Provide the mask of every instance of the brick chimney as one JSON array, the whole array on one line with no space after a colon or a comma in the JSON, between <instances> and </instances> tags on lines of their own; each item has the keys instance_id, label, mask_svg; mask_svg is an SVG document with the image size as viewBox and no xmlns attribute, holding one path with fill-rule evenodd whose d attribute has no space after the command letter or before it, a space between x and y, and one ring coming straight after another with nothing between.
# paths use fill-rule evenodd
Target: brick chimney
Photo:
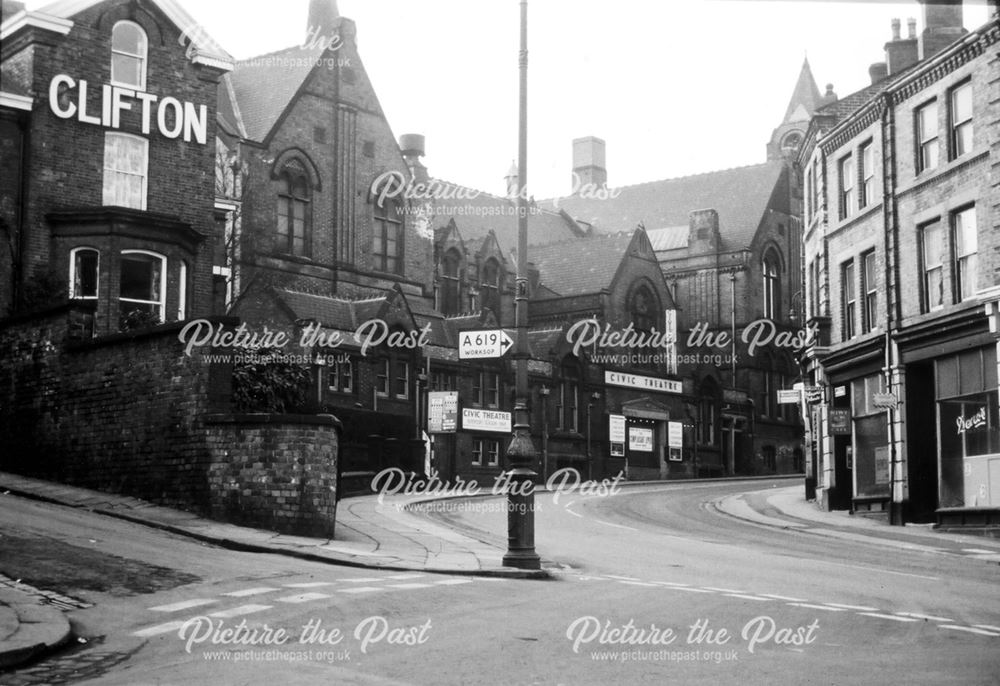
<instances>
[{"instance_id":1,"label":"brick chimney","mask_svg":"<svg viewBox=\"0 0 1000 686\"><path fill-rule=\"evenodd\" d=\"M427 169L422 163L420 159L425 153L425 136L418 134L401 134L399 141L400 151L411 173L412 179L415 184L427 183L429 180L429 174Z\"/></svg>"},{"instance_id":2,"label":"brick chimney","mask_svg":"<svg viewBox=\"0 0 1000 686\"><path fill-rule=\"evenodd\" d=\"M915 32L915 19L908 19L908 36L905 40L900 38L900 20L896 18L891 20L892 34L892 41L885 43L885 50L887 70L887 75L894 75L904 70L919 61L918 50L918 42Z\"/></svg>"},{"instance_id":3,"label":"brick chimney","mask_svg":"<svg viewBox=\"0 0 1000 686\"><path fill-rule=\"evenodd\" d=\"M886 62L880 62L874 63L869 67L869 73L872 85L876 84L884 80L888 77L888 66Z\"/></svg>"},{"instance_id":4,"label":"brick chimney","mask_svg":"<svg viewBox=\"0 0 1000 686\"><path fill-rule=\"evenodd\" d=\"M591 184L601 188L607 185L607 174L605 158L605 140L592 136L572 140L573 158L573 173L578 176L580 184ZM574 192L580 189L574 187Z\"/></svg>"},{"instance_id":5,"label":"brick chimney","mask_svg":"<svg viewBox=\"0 0 1000 686\"><path fill-rule=\"evenodd\" d=\"M962 0L920 0L923 9L924 29L919 40L919 51L920 59L926 59L936 54L949 45L961 38L967 32L963 26L963 13Z\"/></svg>"},{"instance_id":6,"label":"brick chimney","mask_svg":"<svg viewBox=\"0 0 1000 686\"><path fill-rule=\"evenodd\" d=\"M309 0L308 16L305 45L315 44L320 40L330 42L336 34L339 24L339 13L336 0Z\"/></svg>"},{"instance_id":7,"label":"brick chimney","mask_svg":"<svg viewBox=\"0 0 1000 686\"><path fill-rule=\"evenodd\" d=\"M689 251L693 254L700 254L716 251L720 246L719 226L719 219L717 211L713 209L692 210L689 214L689 237L688 241Z\"/></svg>"}]
</instances>

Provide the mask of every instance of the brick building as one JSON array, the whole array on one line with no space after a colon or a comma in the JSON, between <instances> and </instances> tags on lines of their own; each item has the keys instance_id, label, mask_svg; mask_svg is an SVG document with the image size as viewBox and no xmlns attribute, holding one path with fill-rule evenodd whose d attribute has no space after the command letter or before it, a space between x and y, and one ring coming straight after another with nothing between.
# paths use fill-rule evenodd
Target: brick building
<instances>
[{"instance_id":1,"label":"brick building","mask_svg":"<svg viewBox=\"0 0 1000 686\"><path fill-rule=\"evenodd\" d=\"M821 334L804 356L811 382L825 388L811 408L810 459L815 467L817 500L823 507L890 514L890 519L980 525L996 521L1000 498L1000 420L997 413L997 293L1000 282L1000 232L997 228L997 146L1000 25L996 18L971 33L962 28L962 3L923 2L923 28L919 35L912 19L903 38L899 20L894 21L885 61L871 66L871 85L816 110L800 154L806 192L807 316Z\"/></svg>"}]
</instances>

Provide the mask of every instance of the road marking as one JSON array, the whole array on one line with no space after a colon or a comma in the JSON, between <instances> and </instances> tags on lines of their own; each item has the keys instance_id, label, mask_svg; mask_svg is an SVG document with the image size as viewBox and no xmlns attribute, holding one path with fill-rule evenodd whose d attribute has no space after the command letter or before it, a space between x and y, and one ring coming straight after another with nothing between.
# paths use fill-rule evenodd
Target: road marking
<instances>
[{"instance_id":1,"label":"road marking","mask_svg":"<svg viewBox=\"0 0 1000 686\"><path fill-rule=\"evenodd\" d=\"M139 631L133 632L132 636L144 637L148 637L179 630L187 622L186 621L175 621L147 628Z\"/></svg>"},{"instance_id":2,"label":"road marking","mask_svg":"<svg viewBox=\"0 0 1000 686\"><path fill-rule=\"evenodd\" d=\"M916 622L920 620L915 618L892 615L875 612L859 612L858 614L860 615L902 622Z\"/></svg>"},{"instance_id":3,"label":"road marking","mask_svg":"<svg viewBox=\"0 0 1000 686\"><path fill-rule=\"evenodd\" d=\"M854 569L858 569L870 572L876 572L882 574L886 573L904 576L924 579L938 581L940 577L900 572L875 567L860 565L853 565L844 563L830 562L828 560L827 564L835 565Z\"/></svg>"},{"instance_id":4,"label":"road marking","mask_svg":"<svg viewBox=\"0 0 1000 686\"><path fill-rule=\"evenodd\" d=\"M964 627L956 625L949 625L940 625L940 628L955 630L994 637L1000 637L1000 632L988 631L980 628L972 627Z\"/></svg>"},{"instance_id":5,"label":"road marking","mask_svg":"<svg viewBox=\"0 0 1000 686\"><path fill-rule=\"evenodd\" d=\"M388 588L408 589L427 588L431 587L431 584L415 583L404 583L400 584L388 584Z\"/></svg>"},{"instance_id":6,"label":"road marking","mask_svg":"<svg viewBox=\"0 0 1000 686\"><path fill-rule=\"evenodd\" d=\"M433 582L437 585L455 585L472 583L472 580L468 579L446 579L441 581Z\"/></svg>"},{"instance_id":7,"label":"road marking","mask_svg":"<svg viewBox=\"0 0 1000 686\"><path fill-rule=\"evenodd\" d=\"M282 586L289 588L314 588L326 586L333 585L333 582L306 582L304 583L295 583L285 584Z\"/></svg>"},{"instance_id":8,"label":"road marking","mask_svg":"<svg viewBox=\"0 0 1000 686\"><path fill-rule=\"evenodd\" d=\"M651 587L655 587L657 584L647 582L637 581L628 581L620 580L619 583L630 585Z\"/></svg>"},{"instance_id":9,"label":"road marking","mask_svg":"<svg viewBox=\"0 0 1000 686\"><path fill-rule=\"evenodd\" d=\"M222 594L223 596L234 597L244 597L263 594L264 593L272 592L280 590L279 588L271 587L256 587L258 588L245 589Z\"/></svg>"},{"instance_id":10,"label":"road marking","mask_svg":"<svg viewBox=\"0 0 1000 686\"><path fill-rule=\"evenodd\" d=\"M410 580L419 578L423 578L427 576L426 574L414 573L409 573L405 574L397 574L386 577L387 580Z\"/></svg>"},{"instance_id":11,"label":"road marking","mask_svg":"<svg viewBox=\"0 0 1000 686\"><path fill-rule=\"evenodd\" d=\"M602 520L592 520L598 523L613 527L627 530L632 531L639 531L636 528L624 525L617 524L609 522Z\"/></svg>"},{"instance_id":12,"label":"road marking","mask_svg":"<svg viewBox=\"0 0 1000 686\"><path fill-rule=\"evenodd\" d=\"M218 602L218 599L194 599L170 604L148 608L153 611L164 612L173 612Z\"/></svg>"},{"instance_id":13,"label":"road marking","mask_svg":"<svg viewBox=\"0 0 1000 686\"><path fill-rule=\"evenodd\" d=\"M956 621L952 619L918 613L898 612L894 613L902 616L914 617L920 619L944 622L952 622Z\"/></svg>"},{"instance_id":14,"label":"road marking","mask_svg":"<svg viewBox=\"0 0 1000 686\"><path fill-rule=\"evenodd\" d=\"M793 602L786 603L791 606L822 610L836 612L842 612L846 611L845 609L832 607L825 605L820 605L807 603Z\"/></svg>"},{"instance_id":15,"label":"road marking","mask_svg":"<svg viewBox=\"0 0 1000 686\"><path fill-rule=\"evenodd\" d=\"M844 604L834 603L823 603L826 605L833 607L841 608L849 610L853 610L865 612L875 612L879 611L879 608L867 606L860 606Z\"/></svg>"},{"instance_id":16,"label":"road marking","mask_svg":"<svg viewBox=\"0 0 1000 686\"><path fill-rule=\"evenodd\" d=\"M339 592L344 593L363 593L380 591L385 589L374 587L353 587L355 588L339 589Z\"/></svg>"},{"instance_id":17,"label":"road marking","mask_svg":"<svg viewBox=\"0 0 1000 686\"><path fill-rule=\"evenodd\" d=\"M307 593L284 597L275 599L280 602L296 604L322 599L333 597L327 594L319 593Z\"/></svg>"},{"instance_id":18,"label":"road marking","mask_svg":"<svg viewBox=\"0 0 1000 686\"><path fill-rule=\"evenodd\" d=\"M991 625L979 624L981 625L974 625L975 627L992 631L995 631L1000 632L1000 627L995 626Z\"/></svg>"},{"instance_id":19,"label":"road marking","mask_svg":"<svg viewBox=\"0 0 1000 686\"><path fill-rule=\"evenodd\" d=\"M675 590L691 592L702 593L714 593L714 591L699 588L676 586L664 586L669 590Z\"/></svg>"},{"instance_id":20,"label":"road marking","mask_svg":"<svg viewBox=\"0 0 1000 686\"><path fill-rule=\"evenodd\" d=\"M386 577L367 577L365 578L344 578L340 579L340 581L356 583L366 583L381 582L386 580Z\"/></svg>"},{"instance_id":21,"label":"road marking","mask_svg":"<svg viewBox=\"0 0 1000 686\"><path fill-rule=\"evenodd\" d=\"M666 585L670 586L674 586L685 587L690 586L690 584L680 583L676 582L662 581L656 581L653 583Z\"/></svg>"},{"instance_id":22,"label":"road marking","mask_svg":"<svg viewBox=\"0 0 1000 686\"><path fill-rule=\"evenodd\" d=\"M226 618L240 616L250 614L264 610L271 609L272 606L268 605L247 604L234 608L210 614L210 617Z\"/></svg>"},{"instance_id":23,"label":"road marking","mask_svg":"<svg viewBox=\"0 0 1000 686\"><path fill-rule=\"evenodd\" d=\"M805 602L805 599L791 597L774 594L762 593L759 595L779 600L794 602Z\"/></svg>"},{"instance_id":24,"label":"road marking","mask_svg":"<svg viewBox=\"0 0 1000 686\"><path fill-rule=\"evenodd\" d=\"M718 592L723 593L728 593L735 594L746 593L745 591L732 589L713 587L701 587L709 590Z\"/></svg>"},{"instance_id":25,"label":"road marking","mask_svg":"<svg viewBox=\"0 0 1000 686\"><path fill-rule=\"evenodd\" d=\"M986 554L991 554L996 553L999 551L990 549L970 548L963 548L962 551L967 553Z\"/></svg>"},{"instance_id":26,"label":"road marking","mask_svg":"<svg viewBox=\"0 0 1000 686\"><path fill-rule=\"evenodd\" d=\"M735 593L727 593L723 595L731 597L760 601L771 601L771 598L762 597L751 595Z\"/></svg>"},{"instance_id":27,"label":"road marking","mask_svg":"<svg viewBox=\"0 0 1000 686\"><path fill-rule=\"evenodd\" d=\"M971 554L966 557L988 562L1000 562L1000 554L994 554Z\"/></svg>"},{"instance_id":28,"label":"road marking","mask_svg":"<svg viewBox=\"0 0 1000 686\"><path fill-rule=\"evenodd\" d=\"M630 577L613 575L603 575L607 578L619 580L632 581L639 581L639 579L634 577Z\"/></svg>"}]
</instances>

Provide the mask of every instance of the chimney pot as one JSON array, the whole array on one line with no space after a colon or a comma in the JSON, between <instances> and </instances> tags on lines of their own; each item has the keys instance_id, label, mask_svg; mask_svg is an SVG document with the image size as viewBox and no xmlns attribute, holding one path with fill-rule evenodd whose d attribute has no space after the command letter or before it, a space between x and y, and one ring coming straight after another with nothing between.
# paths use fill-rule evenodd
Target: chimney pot
<instances>
[{"instance_id":1,"label":"chimney pot","mask_svg":"<svg viewBox=\"0 0 1000 686\"><path fill-rule=\"evenodd\" d=\"M887 78L888 74L888 67L886 62L880 62L874 63L869 67L869 73L872 85L876 84Z\"/></svg>"},{"instance_id":2,"label":"chimney pot","mask_svg":"<svg viewBox=\"0 0 1000 686\"><path fill-rule=\"evenodd\" d=\"M429 179L429 175L427 170L420 159L425 153L425 137L420 134L401 134L399 141L400 151L410 171L414 182L419 183L426 183Z\"/></svg>"},{"instance_id":3,"label":"chimney pot","mask_svg":"<svg viewBox=\"0 0 1000 686\"><path fill-rule=\"evenodd\" d=\"M907 19L908 35L909 39L916 39L916 19L911 17Z\"/></svg>"},{"instance_id":4,"label":"chimney pot","mask_svg":"<svg viewBox=\"0 0 1000 686\"><path fill-rule=\"evenodd\" d=\"M891 22L892 40L900 40L900 29L901 23L899 18L892 18Z\"/></svg>"}]
</instances>

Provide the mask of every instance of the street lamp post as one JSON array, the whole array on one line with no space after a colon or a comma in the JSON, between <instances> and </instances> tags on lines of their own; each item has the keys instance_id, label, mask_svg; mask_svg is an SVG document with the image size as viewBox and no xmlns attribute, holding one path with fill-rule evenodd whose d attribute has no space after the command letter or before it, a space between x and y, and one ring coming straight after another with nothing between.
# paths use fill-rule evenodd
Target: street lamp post
<instances>
[{"instance_id":1,"label":"street lamp post","mask_svg":"<svg viewBox=\"0 0 1000 686\"><path fill-rule=\"evenodd\" d=\"M502 565L526 569L540 569L540 559L534 548L534 486L533 477L537 475L532 469L536 454L530 433L530 416L528 410L528 364L529 354L527 334L528 317L527 228L527 97L527 0L520 0L519 101L519 114L517 202L517 218L518 238L515 307L516 331L515 361L516 367L516 398L514 412L513 436L507 450L510 483L507 494L508 516L508 546Z\"/></svg>"},{"instance_id":2,"label":"street lamp post","mask_svg":"<svg viewBox=\"0 0 1000 686\"><path fill-rule=\"evenodd\" d=\"M586 442L586 452L588 480L593 479L592 468L592 405L600 399L600 394L595 391L588 397L586 427L587 431Z\"/></svg>"},{"instance_id":3,"label":"street lamp post","mask_svg":"<svg viewBox=\"0 0 1000 686\"><path fill-rule=\"evenodd\" d=\"M542 451L543 473L543 482L547 483L549 474L548 463L548 452L547 448L548 434L548 397L551 391L548 387L543 385L539 390L542 413Z\"/></svg>"}]
</instances>

